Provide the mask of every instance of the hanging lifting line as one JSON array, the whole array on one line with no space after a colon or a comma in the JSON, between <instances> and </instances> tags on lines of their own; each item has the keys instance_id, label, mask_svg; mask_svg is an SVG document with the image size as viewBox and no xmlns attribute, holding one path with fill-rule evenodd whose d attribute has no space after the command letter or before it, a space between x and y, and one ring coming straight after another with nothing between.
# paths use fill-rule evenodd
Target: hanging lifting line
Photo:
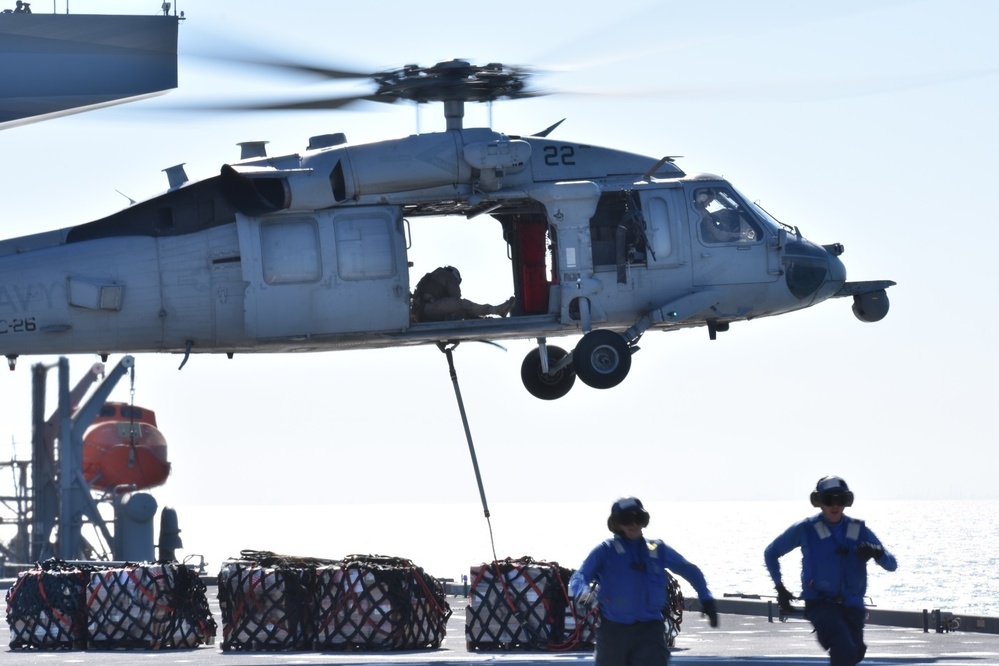
<instances>
[{"instance_id":1,"label":"hanging lifting line","mask_svg":"<svg viewBox=\"0 0 999 666\"><path fill-rule=\"evenodd\" d=\"M454 390L466 437L480 497L489 532L494 562L498 560L496 552L489 511L481 476L464 406L461 395L452 353L459 343L455 342L438 342L437 346L446 355L449 367L450 376L453 384Z\"/></svg>"},{"instance_id":2,"label":"hanging lifting line","mask_svg":"<svg viewBox=\"0 0 999 666\"><path fill-rule=\"evenodd\" d=\"M130 411L129 432L129 448L128 465L130 468L135 466L136 460L136 447L135 440L136 432L134 399L135 395L135 367L134 364L130 367L130 402L129 407Z\"/></svg>"}]
</instances>

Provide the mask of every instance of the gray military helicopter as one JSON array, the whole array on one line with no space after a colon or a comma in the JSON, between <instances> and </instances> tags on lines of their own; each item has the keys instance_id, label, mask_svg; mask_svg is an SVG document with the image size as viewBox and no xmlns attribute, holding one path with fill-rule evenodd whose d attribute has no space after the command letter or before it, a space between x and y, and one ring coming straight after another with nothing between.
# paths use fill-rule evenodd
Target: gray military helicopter
<instances>
[{"instance_id":1,"label":"gray military helicopter","mask_svg":"<svg viewBox=\"0 0 999 666\"><path fill-rule=\"evenodd\" d=\"M19 355L40 354L169 352L189 354L318 351L534 338L538 343L521 364L523 384L533 396L548 400L564 397L578 378L598 390L617 386L627 375L644 332L705 326L712 341L733 323L807 308L830 298L852 297L854 315L863 322L879 322L889 310L888 280L847 282L841 244L817 245L772 216L717 175L684 173L670 157L655 158L548 137L555 126L531 136L506 135L487 128L463 128L464 103L531 97L526 69L494 63L481 66L455 59L428 67L410 66L368 75L378 87L371 94L253 108L338 108L362 100L381 102L443 102L447 130L355 146L341 134L315 136L301 154L269 157L261 144L244 144L242 160L222 166L219 175L194 183L175 170L169 191L93 222L0 242L0 348L12 370ZM426 322L413 320L407 244L412 219L444 215L491 218L501 225L510 260L516 302L509 316ZM547 343L549 337L583 334L571 352ZM308 67L308 71L340 79L358 74Z\"/></svg>"}]
</instances>

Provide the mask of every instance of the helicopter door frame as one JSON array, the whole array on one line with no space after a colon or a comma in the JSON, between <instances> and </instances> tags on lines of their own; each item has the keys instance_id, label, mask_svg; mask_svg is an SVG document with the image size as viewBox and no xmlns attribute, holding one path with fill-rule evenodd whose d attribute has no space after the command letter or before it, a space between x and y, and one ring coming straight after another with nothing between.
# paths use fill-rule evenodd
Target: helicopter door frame
<instances>
[{"instance_id":1,"label":"helicopter door frame","mask_svg":"<svg viewBox=\"0 0 999 666\"><path fill-rule=\"evenodd\" d=\"M368 332L405 330L410 323L409 282L404 228L399 206L379 206L332 211L289 213L258 218L237 215L237 226L246 292L244 300L244 323L248 337L262 339L308 337Z\"/></svg>"}]
</instances>

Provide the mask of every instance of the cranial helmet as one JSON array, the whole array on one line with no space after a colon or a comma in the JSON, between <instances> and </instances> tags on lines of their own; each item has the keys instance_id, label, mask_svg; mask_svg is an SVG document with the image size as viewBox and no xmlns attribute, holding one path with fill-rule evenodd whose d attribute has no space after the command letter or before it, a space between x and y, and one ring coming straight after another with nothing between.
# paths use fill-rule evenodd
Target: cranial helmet
<instances>
[{"instance_id":1,"label":"cranial helmet","mask_svg":"<svg viewBox=\"0 0 999 666\"><path fill-rule=\"evenodd\" d=\"M615 534L620 533L622 525L631 524L638 524L643 528L647 527L650 518L649 513L645 510L641 501L634 497L620 498L611 506L611 512L607 522L608 529Z\"/></svg>"},{"instance_id":2,"label":"cranial helmet","mask_svg":"<svg viewBox=\"0 0 999 666\"><path fill-rule=\"evenodd\" d=\"M852 506L854 499L854 493L849 488L845 480L837 476L825 476L818 480L815 490L811 493L810 498L812 506L819 507L826 505L839 504L844 507Z\"/></svg>"},{"instance_id":3,"label":"cranial helmet","mask_svg":"<svg viewBox=\"0 0 999 666\"><path fill-rule=\"evenodd\" d=\"M460 284L462 280L460 272L455 267L451 266L446 266L445 269L451 272L458 283Z\"/></svg>"}]
</instances>

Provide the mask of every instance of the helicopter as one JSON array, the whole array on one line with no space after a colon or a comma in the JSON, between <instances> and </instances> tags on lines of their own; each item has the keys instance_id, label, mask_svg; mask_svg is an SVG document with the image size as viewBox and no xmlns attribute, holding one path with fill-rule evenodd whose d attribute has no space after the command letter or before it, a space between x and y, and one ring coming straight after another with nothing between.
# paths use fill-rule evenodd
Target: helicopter
<instances>
[{"instance_id":1,"label":"helicopter","mask_svg":"<svg viewBox=\"0 0 999 666\"><path fill-rule=\"evenodd\" d=\"M193 353L309 352L532 338L537 344L522 361L521 378L529 394L548 401L566 396L577 378L594 389L609 389L624 381L644 333L704 326L713 341L733 323L788 313L834 298L851 297L854 316L864 322L878 322L888 314L890 280L847 282L841 244L820 245L807 240L797 227L779 221L718 175L685 173L670 156L652 157L550 137L558 123L528 137L463 126L465 103L532 97L527 68L453 60L426 67L411 65L368 75L378 88L370 94L252 107L269 109L338 108L357 102L443 102L447 130L354 145L342 133L313 136L303 153L269 157L262 142L245 142L240 160L222 165L218 175L191 183L180 166L166 171L171 185L166 192L95 221L0 242L0 349L13 370L20 355L163 352L184 354L181 369ZM510 260L515 302L508 316L420 322L412 313L413 286L408 255L411 223L437 215L490 219L500 224ZM582 335L571 351L548 343L548 338ZM337 70L324 70L331 79L361 75Z\"/></svg>"}]
</instances>

